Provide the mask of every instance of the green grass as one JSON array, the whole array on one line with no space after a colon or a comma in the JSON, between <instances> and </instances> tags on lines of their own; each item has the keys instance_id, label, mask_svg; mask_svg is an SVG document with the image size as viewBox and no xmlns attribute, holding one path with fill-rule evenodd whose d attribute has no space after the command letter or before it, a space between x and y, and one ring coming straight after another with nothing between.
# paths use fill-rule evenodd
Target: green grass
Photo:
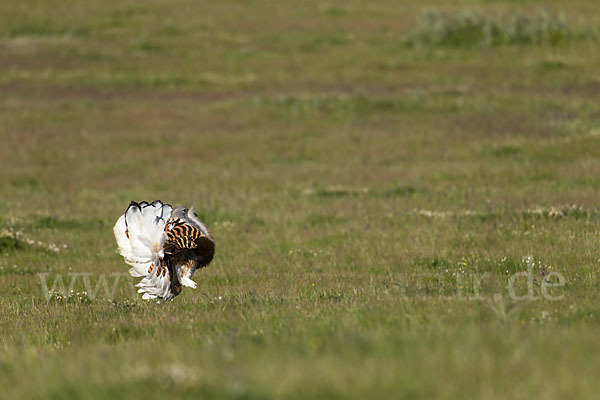
<instances>
[{"instance_id":1,"label":"green grass","mask_svg":"<svg viewBox=\"0 0 600 400\"><path fill-rule=\"evenodd\" d=\"M595 1L490 1L430 2L364 1L303 2L111 1L29 1L0 3L0 200L0 385L6 398L280 398L550 399L596 398L600 323L599 266L600 123L598 30L600 15ZM170 304L145 303L132 294L133 285L112 235L113 224L132 199L192 205L216 236L215 261L195 276L199 289L187 289ZM425 10L436 10L433 26L420 20ZM523 271L512 289L525 300L512 298L508 282ZM39 273L53 292L47 300ZM66 287L53 286L59 276Z\"/></svg>"}]
</instances>

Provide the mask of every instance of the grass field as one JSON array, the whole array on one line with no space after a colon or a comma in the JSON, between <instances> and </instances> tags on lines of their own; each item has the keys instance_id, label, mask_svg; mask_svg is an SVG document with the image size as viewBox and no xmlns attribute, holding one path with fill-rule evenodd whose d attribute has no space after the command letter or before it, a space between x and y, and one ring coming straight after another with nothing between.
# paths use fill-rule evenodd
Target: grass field
<instances>
[{"instance_id":1,"label":"grass field","mask_svg":"<svg viewBox=\"0 0 600 400\"><path fill-rule=\"evenodd\" d=\"M0 386L6 399L200 398L279 399L341 398L554 399L595 398L600 390L600 293L600 207L600 12L596 1L353 1L119 1L30 0L0 2L0 326ZM134 297L126 266L117 252L111 228L131 200L156 200L193 206L215 235L217 251L212 265L195 276L199 289L186 289L170 304L157 304Z\"/></svg>"}]
</instances>

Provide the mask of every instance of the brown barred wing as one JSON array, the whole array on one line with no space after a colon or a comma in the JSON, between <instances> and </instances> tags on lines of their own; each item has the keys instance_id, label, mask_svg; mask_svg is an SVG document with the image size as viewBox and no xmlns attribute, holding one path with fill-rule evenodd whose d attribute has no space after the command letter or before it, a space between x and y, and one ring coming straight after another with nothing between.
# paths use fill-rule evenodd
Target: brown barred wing
<instances>
[{"instance_id":1,"label":"brown barred wing","mask_svg":"<svg viewBox=\"0 0 600 400\"><path fill-rule=\"evenodd\" d=\"M185 250L194 249L196 246L196 240L201 236L201 232L196 228L179 220L176 220L166 225L167 240L163 247L165 253L174 254L180 251Z\"/></svg>"},{"instance_id":2,"label":"brown barred wing","mask_svg":"<svg viewBox=\"0 0 600 400\"><path fill-rule=\"evenodd\" d=\"M166 226L167 239L163 246L165 257L170 259L173 265L180 265L186 263L191 260L196 262L198 266L203 267L209 264L213 257L214 253L214 242L195 226L186 223L179 219L175 219L168 222Z\"/></svg>"}]
</instances>

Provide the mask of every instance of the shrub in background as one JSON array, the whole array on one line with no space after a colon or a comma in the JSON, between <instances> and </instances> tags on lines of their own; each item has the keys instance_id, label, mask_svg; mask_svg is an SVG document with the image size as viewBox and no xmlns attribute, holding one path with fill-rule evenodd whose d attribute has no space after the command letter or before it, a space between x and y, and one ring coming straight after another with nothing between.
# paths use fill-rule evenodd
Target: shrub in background
<instances>
[{"instance_id":1,"label":"shrub in background","mask_svg":"<svg viewBox=\"0 0 600 400\"><path fill-rule=\"evenodd\" d=\"M499 14L495 16L487 16L473 10L468 10L455 14L434 10L427 10L422 13L417 23L415 30L409 34L405 40L406 45L417 47L438 46L455 47L494 46L516 44L555 45L569 40L575 37L590 36L589 34L576 34L570 27L564 14L552 15L544 11L531 15L515 12Z\"/></svg>"}]
</instances>

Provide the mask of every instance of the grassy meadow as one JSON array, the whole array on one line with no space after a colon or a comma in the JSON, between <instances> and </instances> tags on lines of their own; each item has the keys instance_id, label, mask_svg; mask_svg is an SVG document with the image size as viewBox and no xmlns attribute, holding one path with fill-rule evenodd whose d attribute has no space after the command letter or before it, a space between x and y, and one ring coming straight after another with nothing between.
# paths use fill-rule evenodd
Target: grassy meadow
<instances>
[{"instance_id":1,"label":"grassy meadow","mask_svg":"<svg viewBox=\"0 0 600 400\"><path fill-rule=\"evenodd\" d=\"M200 398L205 399L433 399L538 399L595 398L600 390L600 250L600 12L596 0L553 1L468 0L392 1L140 1L9 0L0 3L0 386L6 399ZM117 252L111 226L132 200L157 200L194 207L216 237L216 255L212 265L196 274L197 290L186 288L171 304L146 303L132 293L134 281L123 275L128 269Z\"/></svg>"}]
</instances>

